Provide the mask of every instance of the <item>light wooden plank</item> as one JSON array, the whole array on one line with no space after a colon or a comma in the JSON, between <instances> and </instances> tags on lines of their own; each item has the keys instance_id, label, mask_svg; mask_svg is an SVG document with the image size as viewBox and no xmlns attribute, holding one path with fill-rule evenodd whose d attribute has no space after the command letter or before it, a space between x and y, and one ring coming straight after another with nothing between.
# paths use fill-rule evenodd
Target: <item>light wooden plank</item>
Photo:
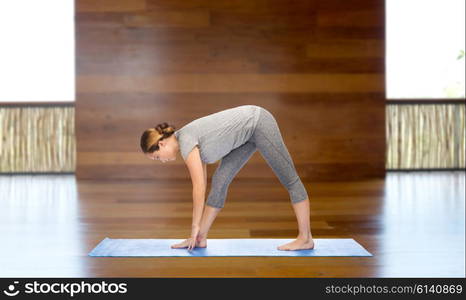
<instances>
[{"instance_id":1,"label":"light wooden plank","mask_svg":"<svg viewBox=\"0 0 466 300\"><path fill-rule=\"evenodd\" d=\"M210 26L210 15L209 11L205 10L156 10L137 14L129 14L124 17L124 24L129 27L158 27L165 28L169 27L192 28L200 28Z\"/></svg>"},{"instance_id":2,"label":"light wooden plank","mask_svg":"<svg viewBox=\"0 0 466 300\"><path fill-rule=\"evenodd\" d=\"M76 0L76 12L119 12L138 11L146 9L146 0Z\"/></svg>"},{"instance_id":3,"label":"light wooden plank","mask_svg":"<svg viewBox=\"0 0 466 300\"><path fill-rule=\"evenodd\" d=\"M173 93L196 92L227 92L231 93L250 92L311 92L334 93L375 92L380 92L384 90L384 76L379 74L225 74L171 74L155 76L122 76L94 75L78 76L77 81L78 90L82 93L91 92L167 92Z\"/></svg>"}]
</instances>

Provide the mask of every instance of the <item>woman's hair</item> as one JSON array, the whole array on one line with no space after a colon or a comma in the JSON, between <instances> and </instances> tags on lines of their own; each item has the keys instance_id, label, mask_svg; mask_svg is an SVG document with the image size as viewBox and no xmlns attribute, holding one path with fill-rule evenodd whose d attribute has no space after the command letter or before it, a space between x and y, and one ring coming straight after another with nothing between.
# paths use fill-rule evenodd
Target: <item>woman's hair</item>
<instances>
[{"instance_id":1,"label":"woman's hair","mask_svg":"<svg viewBox=\"0 0 466 300\"><path fill-rule=\"evenodd\" d=\"M141 137L140 143L142 151L145 153L151 153L155 151L159 150L159 144L158 146L159 141L169 137L175 132L176 127L169 125L165 122L164 122L152 128L149 128L144 131Z\"/></svg>"}]
</instances>

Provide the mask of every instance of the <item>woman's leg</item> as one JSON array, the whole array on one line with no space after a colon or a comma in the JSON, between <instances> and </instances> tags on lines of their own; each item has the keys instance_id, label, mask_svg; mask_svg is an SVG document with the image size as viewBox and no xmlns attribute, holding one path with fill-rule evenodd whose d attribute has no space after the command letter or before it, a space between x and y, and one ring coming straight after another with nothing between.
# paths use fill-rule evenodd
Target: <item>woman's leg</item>
<instances>
[{"instance_id":1,"label":"woman's leg","mask_svg":"<svg viewBox=\"0 0 466 300\"><path fill-rule=\"evenodd\" d=\"M206 241L208 233L209 230L218 213L220 212L221 208L214 207L206 205L205 205L200 225L200 230L197 238L196 245L198 247L205 247L207 246Z\"/></svg>"},{"instance_id":2,"label":"woman's leg","mask_svg":"<svg viewBox=\"0 0 466 300\"><path fill-rule=\"evenodd\" d=\"M277 176L279 180L288 191L298 223L299 233L296 240L278 247L279 250L287 250L310 249L314 247L310 226L309 198L306 190L296 170L292 159L284 142L277 123L274 117L269 111L262 109L256 129L251 139L256 145L257 149L261 154Z\"/></svg>"},{"instance_id":3,"label":"woman's leg","mask_svg":"<svg viewBox=\"0 0 466 300\"><path fill-rule=\"evenodd\" d=\"M233 179L240 170L254 153L256 150L256 145L249 141L228 153L227 155L222 158L220 163L213 175L211 183L211 188L206 203L201 221L199 235L201 240L205 240L209 230L219 211L223 208L227 194L228 188Z\"/></svg>"}]
</instances>

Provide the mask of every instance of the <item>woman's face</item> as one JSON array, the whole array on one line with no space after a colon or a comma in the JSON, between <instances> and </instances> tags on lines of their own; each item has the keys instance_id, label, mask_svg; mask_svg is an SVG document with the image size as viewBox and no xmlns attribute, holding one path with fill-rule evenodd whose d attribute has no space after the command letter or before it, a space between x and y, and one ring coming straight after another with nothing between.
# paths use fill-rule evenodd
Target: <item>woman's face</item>
<instances>
[{"instance_id":1,"label":"woman's face","mask_svg":"<svg viewBox=\"0 0 466 300\"><path fill-rule=\"evenodd\" d=\"M158 160L164 163L168 161L172 161L176 159L177 145L176 137L172 136L168 138L161 141L159 141L159 150L155 151L151 153L146 153L146 156L150 159L154 160Z\"/></svg>"}]
</instances>

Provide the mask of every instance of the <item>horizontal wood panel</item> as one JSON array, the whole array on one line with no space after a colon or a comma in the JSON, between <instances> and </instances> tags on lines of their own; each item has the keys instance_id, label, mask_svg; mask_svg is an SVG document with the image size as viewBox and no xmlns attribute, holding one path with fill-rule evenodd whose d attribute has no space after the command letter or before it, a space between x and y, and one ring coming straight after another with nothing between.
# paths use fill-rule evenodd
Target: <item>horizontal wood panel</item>
<instances>
[{"instance_id":1,"label":"horizontal wood panel","mask_svg":"<svg viewBox=\"0 0 466 300\"><path fill-rule=\"evenodd\" d=\"M146 92L159 93L163 92L170 93L177 92L181 93L188 92L227 92L231 93L254 92L275 92L280 93L287 92L291 93L296 92L320 93L325 92L331 93L380 92L384 89L384 77L376 74L262 74L171 74L156 76L132 76L84 75L79 77L77 81L78 88L81 93L92 92Z\"/></svg>"},{"instance_id":2,"label":"horizontal wood panel","mask_svg":"<svg viewBox=\"0 0 466 300\"><path fill-rule=\"evenodd\" d=\"M345 13L343 12L350 13L356 11L371 11L375 13L384 9L385 5L385 1L381 0L347 0L343 1L339 0L313 0L316 6L315 6L319 11L330 12L340 12ZM383 24L383 20L379 20L379 24Z\"/></svg>"},{"instance_id":3,"label":"horizontal wood panel","mask_svg":"<svg viewBox=\"0 0 466 300\"><path fill-rule=\"evenodd\" d=\"M118 12L137 11L146 9L146 0L76 0L76 12L113 12L117 11Z\"/></svg>"},{"instance_id":4,"label":"horizontal wood panel","mask_svg":"<svg viewBox=\"0 0 466 300\"><path fill-rule=\"evenodd\" d=\"M166 74L193 73L197 74L220 73L312 73L319 73L326 72L326 74L357 73L379 73L383 71L385 67L385 62L383 58L357 57L337 58L333 57L317 58L312 58L306 61L296 59L287 61L273 61L272 59L262 62L250 60L246 58L206 58L194 60L188 57L184 57L180 56L175 59L157 60L148 62L143 59L112 59L106 60L78 58L80 66L77 71L78 75L90 75L98 73L117 73L120 75L128 75L136 73L140 75L148 76L156 74Z\"/></svg>"},{"instance_id":5,"label":"horizontal wood panel","mask_svg":"<svg viewBox=\"0 0 466 300\"><path fill-rule=\"evenodd\" d=\"M198 10L178 11L180 10L166 11L157 10L153 11L134 14L128 14L123 17L124 24L128 27L191 27L206 27L210 25L210 13L205 10Z\"/></svg>"},{"instance_id":6,"label":"horizontal wood panel","mask_svg":"<svg viewBox=\"0 0 466 300\"><path fill-rule=\"evenodd\" d=\"M384 44L382 40L363 39L365 40L340 40L325 42L315 43L307 45L306 52L307 56L311 58L332 57L336 58L355 57L383 57L385 53L384 52Z\"/></svg>"},{"instance_id":7,"label":"horizontal wood panel","mask_svg":"<svg viewBox=\"0 0 466 300\"><path fill-rule=\"evenodd\" d=\"M249 28L253 26L255 30L259 30L263 28L272 29L281 29L304 28L314 27L316 22L315 14L303 11L298 14L285 14L282 12L275 14L259 14L255 11L250 13L217 12L215 11L211 13L211 20L212 26L232 26L241 28L242 27Z\"/></svg>"},{"instance_id":8,"label":"horizontal wood panel","mask_svg":"<svg viewBox=\"0 0 466 300\"><path fill-rule=\"evenodd\" d=\"M379 74L385 70L385 61L383 58L359 57L338 58L332 57L324 58L313 58L303 61L295 60L297 61L281 62L270 62L260 63L260 73L320 73L324 72L327 74L346 72L344 73L377 73Z\"/></svg>"},{"instance_id":9,"label":"horizontal wood panel","mask_svg":"<svg viewBox=\"0 0 466 300\"><path fill-rule=\"evenodd\" d=\"M380 20L384 20L384 12L381 8L380 10L352 10L338 11L332 10L319 12L317 19L317 26L334 27L340 26L347 27L375 27L380 26Z\"/></svg>"},{"instance_id":10,"label":"horizontal wood panel","mask_svg":"<svg viewBox=\"0 0 466 300\"><path fill-rule=\"evenodd\" d=\"M308 11L316 7L316 1L293 1L291 4L289 0L260 0L248 1L226 0L217 0L213 1L209 0L172 1L170 0L147 0L147 5L149 10L166 9L208 9L214 12L252 13L258 15L280 13L284 14L299 13L304 11Z\"/></svg>"}]
</instances>

